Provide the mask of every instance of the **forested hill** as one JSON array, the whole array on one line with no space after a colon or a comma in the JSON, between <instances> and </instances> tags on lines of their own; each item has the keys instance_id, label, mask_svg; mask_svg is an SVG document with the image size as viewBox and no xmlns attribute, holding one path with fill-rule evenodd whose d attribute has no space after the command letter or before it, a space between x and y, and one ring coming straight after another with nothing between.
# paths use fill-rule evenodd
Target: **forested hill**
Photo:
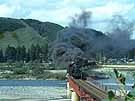
<instances>
[{"instance_id":1,"label":"forested hill","mask_svg":"<svg viewBox=\"0 0 135 101\"><path fill-rule=\"evenodd\" d=\"M131 48L123 47L123 46L118 43L120 42L115 41L110 37L99 31L93 29L87 28L82 28L70 27L72 26L68 27L65 28L57 24L49 22L42 22L37 20L31 19L22 19L2 18L1 16L0 21L0 60L5 61L12 60L16 61L17 60L25 60L29 61L40 60L49 58L50 60L54 60L56 64L64 63L62 64L69 63L66 61L70 61L73 59L77 56L80 55L84 57L91 58L95 58L101 55L108 57L122 57L127 55L129 50L135 47L134 42L132 41L128 41L127 45L123 45L126 46L132 46ZM116 44L113 43L115 42ZM49 49L48 47L49 44Z\"/></svg>"},{"instance_id":2,"label":"forested hill","mask_svg":"<svg viewBox=\"0 0 135 101\"><path fill-rule=\"evenodd\" d=\"M31 19L20 19L22 20L31 27L35 30L43 37L48 37L48 40L51 41L55 40L56 36L58 31L63 30L61 29L65 28L60 25L54 23L48 22L42 22L37 20Z\"/></svg>"},{"instance_id":3,"label":"forested hill","mask_svg":"<svg viewBox=\"0 0 135 101\"><path fill-rule=\"evenodd\" d=\"M54 41L57 35L57 32L63 29L63 27L57 24L49 22L42 22L37 20L31 19L20 19L6 18L0 17L0 62L14 61L18 61L23 60L28 61L33 60L31 61L38 60L45 60L47 59L48 49L48 44Z\"/></svg>"},{"instance_id":4,"label":"forested hill","mask_svg":"<svg viewBox=\"0 0 135 101\"><path fill-rule=\"evenodd\" d=\"M21 19L5 18L1 17L0 20L0 48L4 49L8 47L8 45L11 46L15 47L20 46L25 46L27 48L31 47L32 44L38 45L36 44L43 45L49 41L51 42L51 41L55 40L57 32L63 29L63 27L57 24L49 22L42 22L37 20L31 19Z\"/></svg>"}]
</instances>

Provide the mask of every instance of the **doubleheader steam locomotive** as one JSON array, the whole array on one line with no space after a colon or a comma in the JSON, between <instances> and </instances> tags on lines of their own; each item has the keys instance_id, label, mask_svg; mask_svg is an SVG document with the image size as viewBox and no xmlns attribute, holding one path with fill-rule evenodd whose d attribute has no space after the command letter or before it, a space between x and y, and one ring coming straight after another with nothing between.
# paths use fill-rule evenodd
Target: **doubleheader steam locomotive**
<instances>
[{"instance_id":1,"label":"doubleheader steam locomotive","mask_svg":"<svg viewBox=\"0 0 135 101\"><path fill-rule=\"evenodd\" d=\"M68 74L76 79L81 79L86 80L86 79L88 75L84 70L88 71L86 70L92 68L95 66L96 66L96 62L93 60L91 60L91 61L86 58L78 57L73 60L75 61L72 61L69 65L67 69Z\"/></svg>"}]
</instances>

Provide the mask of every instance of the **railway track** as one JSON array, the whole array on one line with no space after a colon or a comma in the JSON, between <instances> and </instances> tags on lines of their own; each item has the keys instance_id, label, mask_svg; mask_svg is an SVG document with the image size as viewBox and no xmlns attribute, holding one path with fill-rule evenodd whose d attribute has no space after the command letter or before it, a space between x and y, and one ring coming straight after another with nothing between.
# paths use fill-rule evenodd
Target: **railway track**
<instances>
[{"instance_id":1,"label":"railway track","mask_svg":"<svg viewBox=\"0 0 135 101\"><path fill-rule=\"evenodd\" d=\"M96 98L101 101L103 99L107 98L108 96L107 92L97 87L93 84L89 82L89 83L83 80L75 80L76 83L85 91L90 95Z\"/></svg>"}]
</instances>

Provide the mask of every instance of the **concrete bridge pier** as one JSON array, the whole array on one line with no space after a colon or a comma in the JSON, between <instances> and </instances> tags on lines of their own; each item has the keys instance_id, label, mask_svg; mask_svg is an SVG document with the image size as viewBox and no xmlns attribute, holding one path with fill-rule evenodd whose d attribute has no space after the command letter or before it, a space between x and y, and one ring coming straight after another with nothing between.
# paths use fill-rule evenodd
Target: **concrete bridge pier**
<instances>
[{"instance_id":1,"label":"concrete bridge pier","mask_svg":"<svg viewBox=\"0 0 135 101\"><path fill-rule=\"evenodd\" d=\"M71 98L71 101L80 101L80 97L78 96L76 92L74 92L72 87L70 85L68 81L67 83L67 98Z\"/></svg>"},{"instance_id":2,"label":"concrete bridge pier","mask_svg":"<svg viewBox=\"0 0 135 101\"><path fill-rule=\"evenodd\" d=\"M78 96L76 92L72 91L74 92L72 92L71 101L80 101L80 97Z\"/></svg>"},{"instance_id":3,"label":"concrete bridge pier","mask_svg":"<svg viewBox=\"0 0 135 101\"><path fill-rule=\"evenodd\" d=\"M71 98L72 92L72 88L70 86L69 82L67 82L67 98Z\"/></svg>"}]
</instances>

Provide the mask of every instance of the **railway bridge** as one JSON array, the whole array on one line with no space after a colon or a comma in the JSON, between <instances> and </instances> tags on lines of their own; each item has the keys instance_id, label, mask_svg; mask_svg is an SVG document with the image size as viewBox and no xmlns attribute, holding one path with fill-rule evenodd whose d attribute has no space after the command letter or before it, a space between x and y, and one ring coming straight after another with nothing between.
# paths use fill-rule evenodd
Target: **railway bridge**
<instances>
[{"instance_id":1,"label":"railway bridge","mask_svg":"<svg viewBox=\"0 0 135 101\"><path fill-rule=\"evenodd\" d=\"M72 99L70 100L73 101L101 101L101 100L106 98L108 97L107 88L104 86L100 85L92 79L86 80L79 79L75 79L71 76L68 76L67 85L67 97Z\"/></svg>"},{"instance_id":2,"label":"railway bridge","mask_svg":"<svg viewBox=\"0 0 135 101\"><path fill-rule=\"evenodd\" d=\"M120 100L123 95L121 92L121 91L118 90L116 86L116 88L110 88L109 85L106 85L102 84L95 80L89 77L88 76L87 80L79 79L74 79L76 78L72 76L74 76L71 71L71 73L70 73L69 71L69 75L67 77L67 97L72 99L70 100L73 101L102 101L103 99L107 99L108 97L108 92L109 90L113 90L113 91L115 94L117 98L115 99L119 99L120 97ZM131 68L129 69L133 70L132 69L134 70L135 68L135 66L131 66L133 68L128 67L130 66L121 65L102 65L101 68L103 67L104 68L105 66L105 70L107 68L118 68L123 70ZM82 74L78 71L77 70L78 74ZM116 85L117 87L117 84Z\"/></svg>"}]
</instances>

